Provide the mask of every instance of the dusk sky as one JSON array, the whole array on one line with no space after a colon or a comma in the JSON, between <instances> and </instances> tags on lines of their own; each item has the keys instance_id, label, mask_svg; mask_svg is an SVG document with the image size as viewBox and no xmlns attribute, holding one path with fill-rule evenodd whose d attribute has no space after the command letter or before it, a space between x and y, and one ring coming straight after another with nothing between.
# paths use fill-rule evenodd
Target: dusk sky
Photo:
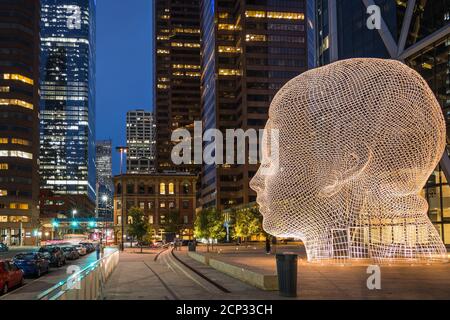
<instances>
[{"instance_id":1,"label":"dusk sky","mask_svg":"<svg viewBox=\"0 0 450 320\"><path fill-rule=\"evenodd\" d=\"M153 91L152 46L152 0L97 0L97 60L96 131L97 140L106 139L113 139L113 174L119 174L119 157L115 149L116 145L126 145L126 112L131 109L138 109L153 110L152 101Z\"/></svg>"}]
</instances>

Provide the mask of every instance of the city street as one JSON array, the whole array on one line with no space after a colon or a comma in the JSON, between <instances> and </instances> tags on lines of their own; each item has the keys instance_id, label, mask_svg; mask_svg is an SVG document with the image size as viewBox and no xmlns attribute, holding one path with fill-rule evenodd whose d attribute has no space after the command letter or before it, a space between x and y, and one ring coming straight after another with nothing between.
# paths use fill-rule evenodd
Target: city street
<instances>
[{"instance_id":1,"label":"city street","mask_svg":"<svg viewBox=\"0 0 450 320\"><path fill-rule=\"evenodd\" d=\"M75 265L82 269L96 260L96 253L93 252L83 257L80 257L78 260L68 261L66 265L60 268L50 268L49 273L38 278L25 278L25 282L24 286L17 288L4 296L0 296L0 300L35 300L39 294L50 288L59 282L68 278L67 269L70 266ZM32 247L25 250L18 250L16 249L12 250L6 254L7 257L0 255L0 259L8 258L19 252L28 251L32 251ZM107 248L105 251L106 256L112 249Z\"/></svg>"}]
</instances>

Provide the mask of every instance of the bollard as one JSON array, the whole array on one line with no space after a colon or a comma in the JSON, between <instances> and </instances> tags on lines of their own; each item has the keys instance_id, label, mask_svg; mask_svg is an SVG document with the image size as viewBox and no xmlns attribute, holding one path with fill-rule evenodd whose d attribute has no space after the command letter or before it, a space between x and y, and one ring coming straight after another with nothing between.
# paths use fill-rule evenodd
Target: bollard
<instances>
[{"instance_id":1,"label":"bollard","mask_svg":"<svg viewBox=\"0 0 450 320\"><path fill-rule=\"evenodd\" d=\"M276 255L277 270L278 278L279 292L280 296L289 297L297 297L297 264L298 258L297 254L293 253L281 253Z\"/></svg>"},{"instance_id":2,"label":"bollard","mask_svg":"<svg viewBox=\"0 0 450 320\"><path fill-rule=\"evenodd\" d=\"M195 252L196 250L196 243L194 242L189 242L188 245L188 250L191 252Z\"/></svg>"}]
</instances>

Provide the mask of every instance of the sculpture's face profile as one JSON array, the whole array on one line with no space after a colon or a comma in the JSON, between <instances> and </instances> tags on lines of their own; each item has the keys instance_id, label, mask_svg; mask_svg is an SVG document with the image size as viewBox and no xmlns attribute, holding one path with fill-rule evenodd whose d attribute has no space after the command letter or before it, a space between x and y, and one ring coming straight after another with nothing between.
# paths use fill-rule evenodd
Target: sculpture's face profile
<instances>
[{"instance_id":1,"label":"sculpture's face profile","mask_svg":"<svg viewBox=\"0 0 450 320\"><path fill-rule=\"evenodd\" d=\"M441 254L443 246L438 234L426 216L427 202L418 195L441 158L445 145L445 124L441 109L432 92L422 78L413 70L398 61L375 59L352 59L337 62L327 66L306 72L287 83L276 95L270 107L267 129L279 129L279 157L278 170L259 170L251 182L251 186L257 193L257 201L264 218L264 229L272 235L299 238L304 240L309 259L333 258L338 254L348 257L352 257L352 243L359 257L404 258L398 248L410 247L415 252L426 255ZM274 164L266 154L261 167L267 168Z\"/></svg>"}]
</instances>

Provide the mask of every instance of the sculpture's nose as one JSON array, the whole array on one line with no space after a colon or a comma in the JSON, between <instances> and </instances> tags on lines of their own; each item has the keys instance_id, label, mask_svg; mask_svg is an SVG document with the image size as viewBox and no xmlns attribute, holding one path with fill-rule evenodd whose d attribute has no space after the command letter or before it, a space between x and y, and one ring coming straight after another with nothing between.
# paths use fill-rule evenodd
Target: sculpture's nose
<instances>
[{"instance_id":1,"label":"sculpture's nose","mask_svg":"<svg viewBox=\"0 0 450 320\"><path fill-rule=\"evenodd\" d=\"M255 175L251 180L249 184L251 189L258 193L262 191L263 190L264 184L263 179L260 173L260 170L258 170Z\"/></svg>"}]
</instances>

